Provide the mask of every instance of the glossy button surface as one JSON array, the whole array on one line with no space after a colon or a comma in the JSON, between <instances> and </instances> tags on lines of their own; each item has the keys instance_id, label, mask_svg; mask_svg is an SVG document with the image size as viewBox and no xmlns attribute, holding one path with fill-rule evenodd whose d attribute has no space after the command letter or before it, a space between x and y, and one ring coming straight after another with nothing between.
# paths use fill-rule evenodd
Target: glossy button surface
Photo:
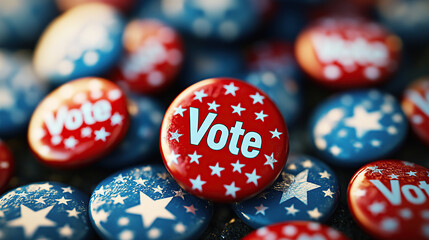
<instances>
[{"instance_id":1,"label":"glossy button surface","mask_svg":"<svg viewBox=\"0 0 429 240\"><path fill-rule=\"evenodd\" d=\"M303 31L298 37L295 50L298 62L305 72L315 80L323 85L335 88L349 88L373 86L386 80L397 68L402 46L400 39L376 23L356 18L322 18Z\"/></svg>"},{"instance_id":2,"label":"glossy button surface","mask_svg":"<svg viewBox=\"0 0 429 240\"><path fill-rule=\"evenodd\" d=\"M216 78L202 81L186 89L172 102L165 115L161 128L161 152L167 169L183 188L193 194L208 199L224 202L238 201L256 194L275 181L285 164L288 151L288 133L283 118L273 103L266 94L254 87L242 81L228 78Z\"/></svg>"},{"instance_id":3,"label":"glossy button surface","mask_svg":"<svg viewBox=\"0 0 429 240\"><path fill-rule=\"evenodd\" d=\"M371 90L364 90L344 92L322 102L315 111L310 122L310 128L311 140L319 154L325 159L336 165L351 167L361 166L365 163L378 159L391 153L398 150L401 144L406 137L407 127L406 117L403 113L399 104L392 95L373 89Z\"/></svg>"},{"instance_id":4,"label":"glossy button surface","mask_svg":"<svg viewBox=\"0 0 429 240\"><path fill-rule=\"evenodd\" d=\"M92 232L88 216L88 198L78 190L70 186L59 183L51 182L46 182L42 183L35 183L19 187L7 193L0 197L0 239L38 239L42 238L57 239L90 239Z\"/></svg>"},{"instance_id":5,"label":"glossy button surface","mask_svg":"<svg viewBox=\"0 0 429 240\"><path fill-rule=\"evenodd\" d=\"M347 240L348 238L340 232L328 226L320 224L315 222L297 221L293 221L289 222L281 223L260 228L254 231L248 235L243 238L243 240L264 240L273 239L307 240L312 240L310 239L319 240L325 239L336 240Z\"/></svg>"},{"instance_id":6,"label":"glossy button surface","mask_svg":"<svg viewBox=\"0 0 429 240\"><path fill-rule=\"evenodd\" d=\"M394 160L383 160L368 164L358 170L349 183L348 196L348 200L349 208L353 216L360 226L374 237L382 239L429 239L429 169L410 162Z\"/></svg>"},{"instance_id":7,"label":"glossy button surface","mask_svg":"<svg viewBox=\"0 0 429 240\"><path fill-rule=\"evenodd\" d=\"M104 239L197 239L209 224L212 214L212 204L207 201L197 198L182 190L161 165L147 165L121 171L103 180L95 189L90 200L90 217L93 225L100 237Z\"/></svg>"},{"instance_id":8,"label":"glossy button surface","mask_svg":"<svg viewBox=\"0 0 429 240\"><path fill-rule=\"evenodd\" d=\"M0 193L6 187L9 181L13 174L14 166L14 161L13 156L10 150L6 144L0 139Z\"/></svg>"},{"instance_id":9,"label":"glossy button surface","mask_svg":"<svg viewBox=\"0 0 429 240\"><path fill-rule=\"evenodd\" d=\"M45 164L57 167L76 167L89 164L110 151L119 143L124 136L129 124L129 119L126 102L126 97L120 88L110 81L100 78L82 78L65 84L50 93L39 105L33 114L28 131L28 138L31 149L39 158Z\"/></svg>"}]
</instances>

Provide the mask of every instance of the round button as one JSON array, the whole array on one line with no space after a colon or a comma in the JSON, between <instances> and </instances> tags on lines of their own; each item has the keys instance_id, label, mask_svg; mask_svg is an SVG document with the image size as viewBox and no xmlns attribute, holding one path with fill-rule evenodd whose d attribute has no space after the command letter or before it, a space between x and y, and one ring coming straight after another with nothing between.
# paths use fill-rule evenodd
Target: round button
<instances>
[{"instance_id":1,"label":"round button","mask_svg":"<svg viewBox=\"0 0 429 240\"><path fill-rule=\"evenodd\" d=\"M36 47L33 60L35 69L38 75L44 79L48 79L53 85L59 85L77 78L89 76L99 76L105 74L118 60L122 52L122 36L124 21L117 10L107 5L99 3L88 3L76 7L64 13L53 21L46 29L40 39Z\"/></svg>"},{"instance_id":2,"label":"round button","mask_svg":"<svg viewBox=\"0 0 429 240\"><path fill-rule=\"evenodd\" d=\"M429 94L429 78L424 78L414 83L406 89L402 103L402 108L408 119L414 132L427 144L429 145L429 99L426 98Z\"/></svg>"},{"instance_id":3,"label":"round button","mask_svg":"<svg viewBox=\"0 0 429 240\"><path fill-rule=\"evenodd\" d=\"M232 207L239 217L247 224L254 228L258 228L264 226L285 221L307 220L310 221L326 221L332 214L335 210L339 200L339 187L337 178L332 169L322 162L314 158L306 156L291 156L288 160L282 173L270 188L264 191L251 199L236 203Z\"/></svg>"},{"instance_id":4,"label":"round button","mask_svg":"<svg viewBox=\"0 0 429 240\"><path fill-rule=\"evenodd\" d=\"M328 226L320 224L315 222L297 221L288 222L272 225L258 229L243 238L243 240L256 240L279 239L301 240L304 239L319 239L344 240L348 240L348 238L340 232Z\"/></svg>"},{"instance_id":5,"label":"round button","mask_svg":"<svg viewBox=\"0 0 429 240\"><path fill-rule=\"evenodd\" d=\"M296 55L299 63L303 70L319 83L334 88L351 88L372 86L380 83L386 80L397 68L402 45L400 39L390 33L380 25L357 18L323 18L318 21L302 32L299 36L296 43Z\"/></svg>"},{"instance_id":6,"label":"round button","mask_svg":"<svg viewBox=\"0 0 429 240\"><path fill-rule=\"evenodd\" d=\"M325 159L336 165L351 167L361 166L365 163L378 159L387 155L398 149L406 136L407 128L406 118L402 111L400 106L392 95L373 89L371 90L365 90L345 92L334 96L322 103L315 111L310 122L310 128L311 140L319 154Z\"/></svg>"},{"instance_id":7,"label":"round button","mask_svg":"<svg viewBox=\"0 0 429 240\"><path fill-rule=\"evenodd\" d=\"M174 29L154 20L135 20L127 24L125 29L123 39L126 52L119 65L113 72L111 78L118 81L127 88L138 93L154 93L163 91L171 84L176 77L179 71L183 61L183 48L180 37Z\"/></svg>"},{"instance_id":8,"label":"round button","mask_svg":"<svg viewBox=\"0 0 429 240\"><path fill-rule=\"evenodd\" d=\"M0 193L2 192L9 182L9 181L13 174L14 168L14 161L13 156L10 150L7 145L3 142L2 142L0 138Z\"/></svg>"},{"instance_id":9,"label":"round button","mask_svg":"<svg viewBox=\"0 0 429 240\"><path fill-rule=\"evenodd\" d=\"M119 143L124 136L129 124L126 97L120 88L110 81L100 78L82 78L65 84L50 93L39 105L34 112L29 125L28 138L31 149L43 163L56 167L77 167L89 164L110 151Z\"/></svg>"},{"instance_id":10,"label":"round button","mask_svg":"<svg viewBox=\"0 0 429 240\"><path fill-rule=\"evenodd\" d=\"M17 188L3 195L0 199L0 237L3 239L39 239L43 238L56 239L90 239L93 233L90 224L88 216L88 198L78 190L70 186L59 183L51 182L35 183Z\"/></svg>"},{"instance_id":11,"label":"round button","mask_svg":"<svg viewBox=\"0 0 429 240\"><path fill-rule=\"evenodd\" d=\"M288 133L282 116L268 96L260 90L242 81L229 78L216 78L202 81L186 89L172 102L165 115L161 128L161 151L166 167L176 181L186 190L199 197L221 202L227 202L238 201L253 196L274 182L281 171L286 161L288 150Z\"/></svg>"},{"instance_id":12,"label":"round button","mask_svg":"<svg viewBox=\"0 0 429 240\"><path fill-rule=\"evenodd\" d=\"M354 218L359 224L364 229L376 238L385 239L429 239L429 169L410 162L394 160L383 160L368 164L361 168L353 177L349 184L348 193L348 200L349 208Z\"/></svg>"},{"instance_id":13,"label":"round button","mask_svg":"<svg viewBox=\"0 0 429 240\"><path fill-rule=\"evenodd\" d=\"M103 180L95 189L90 200L90 219L100 237L107 239L197 239L204 231L208 225L212 215L213 207L211 203L193 196L183 191L171 177L162 165L147 165L121 171Z\"/></svg>"}]
</instances>

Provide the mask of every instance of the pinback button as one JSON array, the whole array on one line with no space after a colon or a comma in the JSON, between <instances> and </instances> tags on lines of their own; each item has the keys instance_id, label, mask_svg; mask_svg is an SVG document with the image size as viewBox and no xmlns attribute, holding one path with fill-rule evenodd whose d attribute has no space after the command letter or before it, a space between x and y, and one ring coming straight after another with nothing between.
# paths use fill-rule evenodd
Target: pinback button
<instances>
[{"instance_id":1,"label":"pinback button","mask_svg":"<svg viewBox=\"0 0 429 240\"><path fill-rule=\"evenodd\" d=\"M25 52L11 52L3 50L0 50L1 75L0 76L0 137L8 137L25 132L32 113L38 104L48 92L48 84L44 81L38 78L34 72L31 60L31 56Z\"/></svg>"},{"instance_id":2,"label":"pinback button","mask_svg":"<svg viewBox=\"0 0 429 240\"><path fill-rule=\"evenodd\" d=\"M406 118L394 97L389 94L374 89L370 90L364 90L344 92L329 99L322 103L315 111L310 122L310 128L311 140L319 154L325 159L336 165L350 167L362 166L363 164L387 155L398 149L406 136L407 128Z\"/></svg>"},{"instance_id":3,"label":"pinback button","mask_svg":"<svg viewBox=\"0 0 429 240\"><path fill-rule=\"evenodd\" d=\"M376 238L385 239L429 239L429 169L410 162L394 160L383 160L368 164L363 167L354 175L349 184L348 193L348 202L350 211L355 219L363 229Z\"/></svg>"},{"instance_id":4,"label":"pinback button","mask_svg":"<svg viewBox=\"0 0 429 240\"><path fill-rule=\"evenodd\" d=\"M197 239L209 224L212 214L212 203L193 196L183 191L171 177L162 165L147 165L121 171L103 180L95 189L90 200L90 219L98 234L104 239Z\"/></svg>"},{"instance_id":5,"label":"pinback button","mask_svg":"<svg viewBox=\"0 0 429 240\"><path fill-rule=\"evenodd\" d=\"M67 185L53 182L47 182L43 183L35 183L17 188L3 195L0 199L0 238L5 239L86 239L90 239L92 232L88 216L88 200L86 196L78 190Z\"/></svg>"},{"instance_id":6,"label":"pinback button","mask_svg":"<svg viewBox=\"0 0 429 240\"><path fill-rule=\"evenodd\" d=\"M281 175L271 187L251 199L233 204L233 209L244 222L252 227L257 228L268 225L285 221L305 220L312 221L326 221L332 214L335 210L339 200L339 187L337 178L332 170L325 164L317 159L305 156L294 156L289 158L285 167Z\"/></svg>"},{"instance_id":7,"label":"pinback button","mask_svg":"<svg viewBox=\"0 0 429 240\"><path fill-rule=\"evenodd\" d=\"M179 71L183 60L183 48L180 37L173 28L155 20L134 20L127 24L124 32L123 43L126 51L125 55L121 60L118 67L112 72L112 79L118 81L132 91L140 93L154 93L163 91L172 83Z\"/></svg>"},{"instance_id":8,"label":"pinback button","mask_svg":"<svg viewBox=\"0 0 429 240\"><path fill-rule=\"evenodd\" d=\"M176 181L190 193L200 197L221 202L227 202L238 201L253 196L274 182L281 171L286 161L288 150L288 132L282 116L274 104L265 93L250 84L231 78L215 78L205 80L191 86L181 93L172 103L165 114L161 128L161 153L166 167Z\"/></svg>"},{"instance_id":9,"label":"pinback button","mask_svg":"<svg viewBox=\"0 0 429 240\"><path fill-rule=\"evenodd\" d=\"M13 174L14 166L14 161L13 156L10 150L7 145L3 142L2 142L0 138L0 194L2 191L7 185L9 181Z\"/></svg>"},{"instance_id":10,"label":"pinback button","mask_svg":"<svg viewBox=\"0 0 429 240\"><path fill-rule=\"evenodd\" d=\"M37 44L33 61L37 74L43 78L48 80L55 85L59 85L71 80L82 77L91 76L98 76L107 72L118 60L122 51L122 34L124 22L118 11L107 5L99 3L89 3L75 7L64 13L56 19L48 26Z\"/></svg>"},{"instance_id":11,"label":"pinback button","mask_svg":"<svg viewBox=\"0 0 429 240\"><path fill-rule=\"evenodd\" d=\"M66 168L83 166L93 162L113 149L122 139L126 133L129 123L126 98L121 89L113 83L105 79L99 78L83 78L72 81L61 86L49 94L39 105L34 112L29 125L28 134L28 140L31 149L44 164L56 167L62 167Z\"/></svg>"},{"instance_id":12,"label":"pinback button","mask_svg":"<svg viewBox=\"0 0 429 240\"><path fill-rule=\"evenodd\" d=\"M99 165L108 168L115 168L138 163L149 159L153 153L157 152L159 148L159 132L165 108L155 99L143 96L128 94L128 110L130 117L130 125L126 135L119 145L108 155L98 162Z\"/></svg>"},{"instance_id":13,"label":"pinback button","mask_svg":"<svg viewBox=\"0 0 429 240\"><path fill-rule=\"evenodd\" d=\"M346 236L340 232L328 226L320 224L315 222L299 221L292 221L290 222L281 223L260 228L252 232L243 238L243 240L273 240L277 239L304 240L311 240L309 239L320 240L326 239L335 240L349 240Z\"/></svg>"},{"instance_id":14,"label":"pinback button","mask_svg":"<svg viewBox=\"0 0 429 240\"><path fill-rule=\"evenodd\" d=\"M373 22L369 22L358 18L323 18L318 21L302 32L298 37L295 50L298 62L305 72L310 75L313 79L323 85L335 88L351 88L373 86L386 80L397 68L402 45L400 39L386 30L381 26Z\"/></svg>"},{"instance_id":15,"label":"pinback button","mask_svg":"<svg viewBox=\"0 0 429 240\"><path fill-rule=\"evenodd\" d=\"M414 83L406 89L402 103L402 108L408 119L414 132L427 144L429 145L429 99L426 97L429 96L429 78L423 78L418 81Z\"/></svg>"}]
</instances>

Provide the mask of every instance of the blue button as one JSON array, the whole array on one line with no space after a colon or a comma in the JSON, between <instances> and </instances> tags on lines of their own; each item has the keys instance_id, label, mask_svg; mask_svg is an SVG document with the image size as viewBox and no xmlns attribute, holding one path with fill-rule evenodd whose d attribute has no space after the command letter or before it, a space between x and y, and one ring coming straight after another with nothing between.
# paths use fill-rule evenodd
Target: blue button
<instances>
[{"instance_id":1,"label":"blue button","mask_svg":"<svg viewBox=\"0 0 429 240\"><path fill-rule=\"evenodd\" d=\"M0 82L0 137L9 137L18 133L25 131L32 114L32 113L38 104L48 92L48 84L44 81L40 80L35 74L32 67L31 57L28 53L3 51L0 50L0 63L1 67Z\"/></svg>"},{"instance_id":2,"label":"blue button","mask_svg":"<svg viewBox=\"0 0 429 240\"><path fill-rule=\"evenodd\" d=\"M298 119L301 111L302 105L302 96L301 89L297 81L290 76L285 75L280 73L276 73L271 71L258 71L248 74L244 80L264 91L274 102L281 113L285 121L289 127L294 125Z\"/></svg>"},{"instance_id":3,"label":"blue button","mask_svg":"<svg viewBox=\"0 0 429 240\"><path fill-rule=\"evenodd\" d=\"M114 151L97 163L101 166L108 168L116 168L139 163L150 158L155 152L159 153L159 136L160 128L165 108L155 99L140 95L136 95L128 94L128 109L131 117L129 129L126 135L120 144L116 147Z\"/></svg>"},{"instance_id":4,"label":"blue button","mask_svg":"<svg viewBox=\"0 0 429 240\"><path fill-rule=\"evenodd\" d=\"M148 165L122 171L111 176L102 181L95 189L90 200L90 218L98 234L104 239L191 239L198 238L208 225L212 214L212 203L193 196L183 191L171 177L164 167L159 165Z\"/></svg>"},{"instance_id":5,"label":"blue button","mask_svg":"<svg viewBox=\"0 0 429 240\"><path fill-rule=\"evenodd\" d=\"M308 156L300 155L302 156L290 156L280 176L269 189L250 199L233 204L233 209L244 222L254 228L258 228L264 226L285 221L303 220L304 221L318 221L322 222L327 220L335 210L339 200L339 187L337 178L331 168L319 160Z\"/></svg>"},{"instance_id":6,"label":"blue button","mask_svg":"<svg viewBox=\"0 0 429 240\"><path fill-rule=\"evenodd\" d=\"M91 76L98 76L106 73L118 60L122 51L122 33L124 26L124 20L117 10L107 5L98 3L91 3L78 6L64 13L50 24L40 39L36 47L34 59L35 69L39 76L50 81L53 85L59 85L76 78Z\"/></svg>"},{"instance_id":7,"label":"blue button","mask_svg":"<svg viewBox=\"0 0 429 240\"><path fill-rule=\"evenodd\" d=\"M314 145L320 156L336 165L351 167L356 167L368 162L385 157L389 154L398 149L406 136L407 128L407 122L400 106L393 96L374 89L372 90L363 90L346 92L335 96L322 103L315 111L311 120L310 129L311 138Z\"/></svg>"},{"instance_id":8,"label":"blue button","mask_svg":"<svg viewBox=\"0 0 429 240\"><path fill-rule=\"evenodd\" d=\"M46 182L42 183L35 183L17 188L3 195L0 199L0 239L89 239L93 234L88 217L88 197L76 189L70 186L53 182Z\"/></svg>"}]
</instances>

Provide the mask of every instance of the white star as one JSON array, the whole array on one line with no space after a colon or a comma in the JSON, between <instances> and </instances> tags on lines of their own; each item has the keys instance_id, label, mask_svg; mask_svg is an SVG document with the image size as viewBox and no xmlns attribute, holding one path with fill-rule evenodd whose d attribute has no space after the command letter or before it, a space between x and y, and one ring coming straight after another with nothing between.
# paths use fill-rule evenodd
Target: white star
<instances>
[{"instance_id":1,"label":"white star","mask_svg":"<svg viewBox=\"0 0 429 240\"><path fill-rule=\"evenodd\" d=\"M366 190L361 189L357 189L356 191L352 193L354 196L359 197L366 196Z\"/></svg>"},{"instance_id":2,"label":"white star","mask_svg":"<svg viewBox=\"0 0 429 240\"><path fill-rule=\"evenodd\" d=\"M235 186L235 182L234 181L229 185L225 184L224 186L226 190L225 196L228 196L229 195L233 197L234 198L236 198L236 192L240 190L240 188Z\"/></svg>"},{"instance_id":3,"label":"white star","mask_svg":"<svg viewBox=\"0 0 429 240\"><path fill-rule=\"evenodd\" d=\"M68 205L68 202L73 200L71 199L65 199L63 195L61 199L54 199L59 202L57 203L59 204L63 204Z\"/></svg>"},{"instance_id":4,"label":"white star","mask_svg":"<svg viewBox=\"0 0 429 240\"><path fill-rule=\"evenodd\" d=\"M170 156L170 162L172 162L176 164L178 164L178 157L180 157L180 154L175 154L175 153L173 150Z\"/></svg>"},{"instance_id":5,"label":"white star","mask_svg":"<svg viewBox=\"0 0 429 240\"><path fill-rule=\"evenodd\" d=\"M106 137L110 136L110 133L105 131L105 129L103 126L101 129L97 131L98 130L94 131L95 135L95 139L94 139L95 141L100 140L102 140L104 142L106 141Z\"/></svg>"},{"instance_id":6,"label":"white star","mask_svg":"<svg viewBox=\"0 0 429 240\"><path fill-rule=\"evenodd\" d=\"M328 197L333 198L333 196L334 192L332 192L328 187L328 190L325 190L321 191L325 194L324 197L330 196Z\"/></svg>"},{"instance_id":7,"label":"white star","mask_svg":"<svg viewBox=\"0 0 429 240\"><path fill-rule=\"evenodd\" d=\"M333 146L329 149L331 153L335 156L338 156L341 152L342 151L340 147L339 149L339 147L335 145Z\"/></svg>"},{"instance_id":8,"label":"white star","mask_svg":"<svg viewBox=\"0 0 429 240\"><path fill-rule=\"evenodd\" d=\"M269 209L269 207L266 207L262 204L259 205L261 206L255 206L256 211L257 210L255 214L255 215L260 214L264 215L265 217L265 210Z\"/></svg>"},{"instance_id":9,"label":"white star","mask_svg":"<svg viewBox=\"0 0 429 240\"><path fill-rule=\"evenodd\" d=\"M186 230L185 224L184 226L182 222L181 224L180 222L176 224L174 228L174 229L176 232L181 234L185 232Z\"/></svg>"},{"instance_id":10,"label":"white star","mask_svg":"<svg viewBox=\"0 0 429 240\"><path fill-rule=\"evenodd\" d=\"M212 103L208 103L209 107L210 108L207 110L212 110L217 111L217 108L221 105L215 103L217 102L213 101Z\"/></svg>"},{"instance_id":11,"label":"white star","mask_svg":"<svg viewBox=\"0 0 429 240\"><path fill-rule=\"evenodd\" d=\"M119 176L114 177L114 181L116 182L120 182L124 183L125 181L122 175L122 174L117 175Z\"/></svg>"},{"instance_id":12,"label":"white star","mask_svg":"<svg viewBox=\"0 0 429 240\"><path fill-rule=\"evenodd\" d=\"M104 195L105 195L105 190L103 186L100 187L102 188L100 188L94 192L95 194Z\"/></svg>"},{"instance_id":13,"label":"white star","mask_svg":"<svg viewBox=\"0 0 429 240\"><path fill-rule=\"evenodd\" d=\"M286 190L284 191L280 200L280 204L290 199L295 197L306 205L307 205L307 195L308 191L310 191L320 187L320 186L307 181L308 175L308 169L307 169L297 174L294 180Z\"/></svg>"},{"instance_id":14,"label":"white star","mask_svg":"<svg viewBox=\"0 0 429 240\"><path fill-rule=\"evenodd\" d=\"M240 102L237 106L231 105L232 109L233 107L233 112L231 113L239 113L237 114L241 116L241 111L247 110L245 108L241 108L241 104Z\"/></svg>"},{"instance_id":15,"label":"white star","mask_svg":"<svg viewBox=\"0 0 429 240\"><path fill-rule=\"evenodd\" d=\"M253 100L253 104L254 104L258 103L263 104L263 100L265 97L261 95L257 92L253 95L250 95L250 96Z\"/></svg>"},{"instance_id":16,"label":"white star","mask_svg":"<svg viewBox=\"0 0 429 240\"><path fill-rule=\"evenodd\" d=\"M295 216L296 213L300 211L299 210L294 208L294 204L293 204L289 207L285 207L286 212L287 210L287 215L291 215Z\"/></svg>"},{"instance_id":17,"label":"white star","mask_svg":"<svg viewBox=\"0 0 429 240\"><path fill-rule=\"evenodd\" d=\"M261 109L261 112L260 113L256 113L255 111L255 115L257 116L255 120L256 120L260 119L263 123L264 122L264 118L268 116L266 113L265 115Z\"/></svg>"},{"instance_id":18,"label":"white star","mask_svg":"<svg viewBox=\"0 0 429 240\"><path fill-rule=\"evenodd\" d=\"M58 229L59 234L63 237L71 238L73 234L73 229L67 224L62 227Z\"/></svg>"},{"instance_id":19,"label":"white star","mask_svg":"<svg viewBox=\"0 0 429 240\"><path fill-rule=\"evenodd\" d=\"M151 188L154 190L154 193L159 192L157 193L164 194L162 193L163 187L162 189L159 185L155 188Z\"/></svg>"},{"instance_id":20,"label":"white star","mask_svg":"<svg viewBox=\"0 0 429 240\"><path fill-rule=\"evenodd\" d=\"M267 160L264 164L265 165L270 165L273 170L274 168L273 163L276 163L277 161L275 158L274 160L273 153L269 156L264 154Z\"/></svg>"},{"instance_id":21,"label":"white star","mask_svg":"<svg viewBox=\"0 0 429 240\"><path fill-rule=\"evenodd\" d=\"M324 178L329 179L331 175L325 170L324 172L319 172L319 175L322 177L320 178Z\"/></svg>"},{"instance_id":22,"label":"white star","mask_svg":"<svg viewBox=\"0 0 429 240\"><path fill-rule=\"evenodd\" d=\"M372 140L371 143L371 145L375 147L379 147L381 144L382 143L378 140Z\"/></svg>"},{"instance_id":23,"label":"white star","mask_svg":"<svg viewBox=\"0 0 429 240\"><path fill-rule=\"evenodd\" d=\"M398 221L394 218L384 218L381 222L381 226L382 230L386 231L387 232L394 232L398 230L398 225L399 225Z\"/></svg>"},{"instance_id":24,"label":"white star","mask_svg":"<svg viewBox=\"0 0 429 240\"><path fill-rule=\"evenodd\" d=\"M364 107L360 106L354 108L354 112L353 116L344 120L344 123L346 126L355 128L357 138L361 138L369 131L378 131L382 130L383 126L379 122L383 115L379 112L374 112L370 113L366 111Z\"/></svg>"},{"instance_id":25,"label":"white star","mask_svg":"<svg viewBox=\"0 0 429 240\"><path fill-rule=\"evenodd\" d=\"M199 90L201 91L195 91L194 93L195 95L194 100L196 99L200 101L201 102L202 102L202 98L209 96L205 93L204 94L204 90Z\"/></svg>"},{"instance_id":26,"label":"white star","mask_svg":"<svg viewBox=\"0 0 429 240\"><path fill-rule=\"evenodd\" d=\"M370 206L369 204L369 208L368 208L370 212L374 215L376 215L385 211L385 207L384 203L380 202L373 202Z\"/></svg>"},{"instance_id":27,"label":"white star","mask_svg":"<svg viewBox=\"0 0 429 240\"><path fill-rule=\"evenodd\" d=\"M37 199L34 200L38 203L45 204L47 204L45 202L46 198L40 197Z\"/></svg>"},{"instance_id":28,"label":"white star","mask_svg":"<svg viewBox=\"0 0 429 240\"><path fill-rule=\"evenodd\" d=\"M203 157L201 156L203 155L198 155L196 151L195 150L193 154L189 154L187 155L191 158L190 163L195 162L198 164L199 164L199 158Z\"/></svg>"},{"instance_id":29,"label":"white star","mask_svg":"<svg viewBox=\"0 0 429 240\"><path fill-rule=\"evenodd\" d=\"M277 129L277 127L274 131L270 131L271 135L272 133L272 138L276 137L276 138L280 139L280 135L284 133L280 132L278 132Z\"/></svg>"},{"instance_id":30,"label":"white star","mask_svg":"<svg viewBox=\"0 0 429 240\"><path fill-rule=\"evenodd\" d=\"M51 138L51 142L53 145L57 145L62 141L62 137L57 135L56 135Z\"/></svg>"},{"instance_id":31,"label":"white star","mask_svg":"<svg viewBox=\"0 0 429 240\"><path fill-rule=\"evenodd\" d=\"M48 219L46 217L49 213L53 207L53 206L46 207L46 208L35 211L29 208L24 205L20 205L20 211L21 215L20 217L8 222L7 225L11 227L22 227L24 231L25 238L32 238L35 232L41 227L51 227L56 226L55 222Z\"/></svg>"},{"instance_id":32,"label":"white star","mask_svg":"<svg viewBox=\"0 0 429 240\"><path fill-rule=\"evenodd\" d=\"M316 219L319 219L322 215L318 210L318 208L316 208L310 211L307 211L308 215L309 213L310 218L318 220Z\"/></svg>"},{"instance_id":33,"label":"white star","mask_svg":"<svg viewBox=\"0 0 429 240\"><path fill-rule=\"evenodd\" d=\"M235 93L238 89L239 91L239 88L235 86L233 82L232 82L228 85L224 85L224 87L226 90L225 95L232 94L230 95L236 96L236 93Z\"/></svg>"},{"instance_id":34,"label":"white star","mask_svg":"<svg viewBox=\"0 0 429 240\"><path fill-rule=\"evenodd\" d=\"M256 169L254 169L252 173L245 173L245 175L246 175L248 179L246 183L248 183L252 182L256 185L254 186L258 186L258 182L257 182L260 177L261 179L261 176L257 175L256 174Z\"/></svg>"},{"instance_id":35,"label":"white star","mask_svg":"<svg viewBox=\"0 0 429 240\"><path fill-rule=\"evenodd\" d=\"M45 184L40 184L40 186L39 184L40 190L44 190L49 191L51 187L52 189L53 185L51 185L48 183L43 183Z\"/></svg>"},{"instance_id":36,"label":"white star","mask_svg":"<svg viewBox=\"0 0 429 240\"><path fill-rule=\"evenodd\" d=\"M143 180L142 178L138 178L140 179L134 180L133 181L137 183L135 184L140 184L144 186L146 186L145 183L149 180Z\"/></svg>"},{"instance_id":37,"label":"white star","mask_svg":"<svg viewBox=\"0 0 429 240\"><path fill-rule=\"evenodd\" d=\"M410 171L405 173L408 174L410 176L416 176L416 174L417 172Z\"/></svg>"},{"instance_id":38,"label":"white star","mask_svg":"<svg viewBox=\"0 0 429 240\"><path fill-rule=\"evenodd\" d=\"M220 178L221 176L221 170L222 172L225 168L219 166L219 162L217 162L215 166L210 166L208 167L212 170L211 175L214 175L215 174L219 176Z\"/></svg>"},{"instance_id":39,"label":"white star","mask_svg":"<svg viewBox=\"0 0 429 240\"><path fill-rule=\"evenodd\" d=\"M413 167L415 164L411 162L403 161L402 162L405 166L409 166Z\"/></svg>"},{"instance_id":40,"label":"white star","mask_svg":"<svg viewBox=\"0 0 429 240\"><path fill-rule=\"evenodd\" d=\"M382 174L382 171L385 169L378 169L378 166L373 166L375 167L367 167L367 170L371 170L373 174L374 173L378 173Z\"/></svg>"},{"instance_id":41,"label":"white star","mask_svg":"<svg viewBox=\"0 0 429 240\"><path fill-rule=\"evenodd\" d=\"M92 129L90 127L86 127L82 129L81 132L81 137L83 138L90 137L92 132Z\"/></svg>"},{"instance_id":42,"label":"white star","mask_svg":"<svg viewBox=\"0 0 429 240\"><path fill-rule=\"evenodd\" d=\"M200 175L198 175L197 178L193 179L190 179L190 183L191 182L193 186L192 187L193 191L194 189L198 189L201 193L202 191L202 185L203 185L207 182L202 180L201 179Z\"/></svg>"},{"instance_id":43,"label":"white star","mask_svg":"<svg viewBox=\"0 0 429 240\"><path fill-rule=\"evenodd\" d=\"M245 166L245 164L240 164L239 161L238 159L236 163L231 163L231 164L234 168L233 167L233 172L238 171L240 174L241 172L241 168Z\"/></svg>"},{"instance_id":44,"label":"white star","mask_svg":"<svg viewBox=\"0 0 429 240\"><path fill-rule=\"evenodd\" d=\"M312 164L311 160L308 159L306 160L301 163L303 167L308 168L314 167L313 166L313 162Z\"/></svg>"},{"instance_id":45,"label":"white star","mask_svg":"<svg viewBox=\"0 0 429 240\"><path fill-rule=\"evenodd\" d=\"M77 145L78 141L72 136L68 138L67 137L64 141L64 144L66 149L75 149L73 148Z\"/></svg>"},{"instance_id":46,"label":"white star","mask_svg":"<svg viewBox=\"0 0 429 240\"><path fill-rule=\"evenodd\" d=\"M181 197L183 201L184 199L185 201L184 196L185 195L187 194L181 190L183 189L179 189L178 191L173 191L175 194L174 198L175 197Z\"/></svg>"},{"instance_id":47,"label":"white star","mask_svg":"<svg viewBox=\"0 0 429 240\"><path fill-rule=\"evenodd\" d=\"M110 121L111 119L111 126L113 126L118 125L122 123L123 118L119 113L115 113L111 118Z\"/></svg>"},{"instance_id":48,"label":"white star","mask_svg":"<svg viewBox=\"0 0 429 240\"><path fill-rule=\"evenodd\" d=\"M64 191L61 193L68 193L72 194L73 193L73 189L72 191L71 187L66 187L68 188L60 188Z\"/></svg>"},{"instance_id":49,"label":"white star","mask_svg":"<svg viewBox=\"0 0 429 240\"><path fill-rule=\"evenodd\" d=\"M179 137L183 136L183 134L178 133L178 130L174 131L176 132L168 132L172 135L171 136L169 140L177 140L175 141L179 142Z\"/></svg>"},{"instance_id":50,"label":"white star","mask_svg":"<svg viewBox=\"0 0 429 240\"><path fill-rule=\"evenodd\" d=\"M158 239L160 237L161 233L161 232L158 228L154 227L152 228L148 231L148 235L149 239ZM127 239L126 237L125 239Z\"/></svg>"},{"instance_id":51,"label":"white star","mask_svg":"<svg viewBox=\"0 0 429 240\"><path fill-rule=\"evenodd\" d=\"M392 174L388 176L392 179L398 179L398 175Z\"/></svg>"},{"instance_id":52,"label":"white star","mask_svg":"<svg viewBox=\"0 0 429 240\"><path fill-rule=\"evenodd\" d=\"M183 111L184 113L187 109L185 107L185 109L181 107L183 106L179 105L179 107L175 108L175 111L173 115L177 115L178 114L183 117Z\"/></svg>"},{"instance_id":53,"label":"white star","mask_svg":"<svg viewBox=\"0 0 429 240\"><path fill-rule=\"evenodd\" d=\"M405 219L411 219L413 214L411 210L407 208L403 208L405 209L401 209L399 214L400 214L401 217Z\"/></svg>"},{"instance_id":54,"label":"white star","mask_svg":"<svg viewBox=\"0 0 429 240\"><path fill-rule=\"evenodd\" d=\"M73 217L78 218L78 214L82 213L77 211L76 212L76 208L71 209L73 210L66 210L67 214L68 212L68 217Z\"/></svg>"},{"instance_id":55,"label":"white star","mask_svg":"<svg viewBox=\"0 0 429 240\"><path fill-rule=\"evenodd\" d=\"M113 197L112 196L113 203L114 205L119 204L125 205L124 204L124 200L128 198L128 196L123 197L118 194L117 196Z\"/></svg>"},{"instance_id":56,"label":"white star","mask_svg":"<svg viewBox=\"0 0 429 240\"><path fill-rule=\"evenodd\" d=\"M296 170L297 168L295 164L289 164L289 167L288 165L287 169L292 170Z\"/></svg>"},{"instance_id":57,"label":"white star","mask_svg":"<svg viewBox=\"0 0 429 240\"><path fill-rule=\"evenodd\" d=\"M127 213L139 215L141 216L144 228L148 228L152 225L155 220L159 218L166 219L175 220L176 218L170 211L165 208L170 202L173 197L164 198L162 199L154 200L142 192L140 192L140 203L137 205L127 209L124 211Z\"/></svg>"},{"instance_id":58,"label":"white star","mask_svg":"<svg viewBox=\"0 0 429 240\"><path fill-rule=\"evenodd\" d=\"M387 128L388 133L392 135L398 134L397 133L397 128L393 127L395 126L391 126Z\"/></svg>"}]
</instances>

